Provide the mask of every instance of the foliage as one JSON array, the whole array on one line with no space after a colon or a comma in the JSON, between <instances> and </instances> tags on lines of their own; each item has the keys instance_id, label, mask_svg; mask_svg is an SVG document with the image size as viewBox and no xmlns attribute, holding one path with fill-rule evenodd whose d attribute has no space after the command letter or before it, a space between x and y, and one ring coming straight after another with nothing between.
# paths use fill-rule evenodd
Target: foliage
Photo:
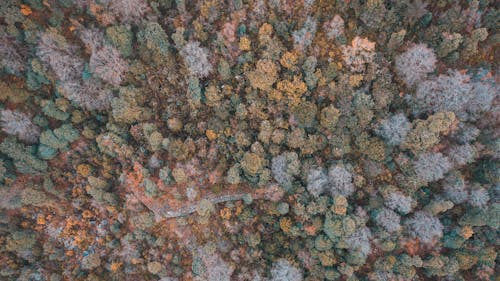
<instances>
[{"instance_id":1,"label":"foliage","mask_svg":"<svg viewBox=\"0 0 500 281\"><path fill-rule=\"evenodd\" d=\"M3 0L0 6L0 246L1 280L194 280L294 280L494 280L498 245L500 178L498 55L498 13L495 1L391 1L195 0Z\"/></svg>"},{"instance_id":2,"label":"foliage","mask_svg":"<svg viewBox=\"0 0 500 281\"><path fill-rule=\"evenodd\" d=\"M212 66L209 61L209 57L208 50L200 46L199 42L194 41L192 42L188 42L183 48L180 53L183 57L186 65L190 73L195 76L202 78L208 76L212 70Z\"/></svg>"},{"instance_id":3,"label":"foliage","mask_svg":"<svg viewBox=\"0 0 500 281\"><path fill-rule=\"evenodd\" d=\"M405 225L409 234L413 237L418 238L423 243L430 243L435 242L436 239L440 239L443 234L443 226L439 219L423 211L418 211L410 218L405 221Z\"/></svg>"},{"instance_id":4,"label":"foliage","mask_svg":"<svg viewBox=\"0 0 500 281\"><path fill-rule=\"evenodd\" d=\"M16 136L21 140L30 143L35 143L40 135L40 131L39 127L35 125L27 115L23 113L18 111L6 110L2 110L0 113L0 119L2 130L8 134Z\"/></svg>"},{"instance_id":5,"label":"foliage","mask_svg":"<svg viewBox=\"0 0 500 281\"><path fill-rule=\"evenodd\" d=\"M423 180L427 182L431 182L436 181L443 178L446 173L450 170L452 166L448 158L444 156L440 153L433 153L429 152L420 155L418 159L413 163L415 171L418 177Z\"/></svg>"},{"instance_id":6,"label":"foliage","mask_svg":"<svg viewBox=\"0 0 500 281\"><path fill-rule=\"evenodd\" d=\"M395 67L396 71L401 78L407 85L411 87L418 83L426 78L427 74L434 71L437 59L432 49L428 48L425 44L416 44L400 55L396 57L395 62Z\"/></svg>"},{"instance_id":7,"label":"foliage","mask_svg":"<svg viewBox=\"0 0 500 281\"><path fill-rule=\"evenodd\" d=\"M295 268L288 260L284 259L279 259L273 263L273 266L271 270L272 281L299 281L303 280L303 278L302 274L299 269Z\"/></svg>"},{"instance_id":8,"label":"foliage","mask_svg":"<svg viewBox=\"0 0 500 281\"><path fill-rule=\"evenodd\" d=\"M388 119L382 121L379 128L377 129L376 133L380 136L390 145L398 145L404 142L408 133L411 129L410 124L404 114L398 114L392 116Z\"/></svg>"}]
</instances>

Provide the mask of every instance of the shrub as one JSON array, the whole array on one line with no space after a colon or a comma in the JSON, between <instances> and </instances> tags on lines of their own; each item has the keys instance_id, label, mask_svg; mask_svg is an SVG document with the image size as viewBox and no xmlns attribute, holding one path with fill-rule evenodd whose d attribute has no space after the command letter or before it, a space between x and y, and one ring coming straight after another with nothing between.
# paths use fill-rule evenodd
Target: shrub
<instances>
[{"instance_id":1,"label":"shrub","mask_svg":"<svg viewBox=\"0 0 500 281\"><path fill-rule=\"evenodd\" d=\"M419 0L414 0L410 4L408 0L408 6L405 11L404 20L412 26L413 25L422 17L426 14L428 13L427 7L429 3L425 1Z\"/></svg>"},{"instance_id":2,"label":"shrub","mask_svg":"<svg viewBox=\"0 0 500 281\"><path fill-rule=\"evenodd\" d=\"M372 96L368 94L363 91L357 91L354 96L352 103L353 111L357 118L357 122L358 126L363 128L367 126L373 118L374 116L373 110L375 106Z\"/></svg>"},{"instance_id":3,"label":"shrub","mask_svg":"<svg viewBox=\"0 0 500 281\"><path fill-rule=\"evenodd\" d=\"M248 71L246 75L249 81L250 85L254 88L259 89L265 91L270 91L272 86L275 82L278 77L278 73L279 69L271 60L266 59L262 59L256 62L256 69L253 71Z\"/></svg>"},{"instance_id":4,"label":"shrub","mask_svg":"<svg viewBox=\"0 0 500 281\"><path fill-rule=\"evenodd\" d=\"M7 174L7 169L6 169L3 161L1 159L0 161L0 182L2 181Z\"/></svg>"},{"instance_id":5,"label":"shrub","mask_svg":"<svg viewBox=\"0 0 500 281\"><path fill-rule=\"evenodd\" d=\"M130 29L123 25L115 25L107 28L106 31L106 37L113 46L118 49L123 56L127 57L131 55L133 51L133 45L132 47L133 39L133 34Z\"/></svg>"},{"instance_id":6,"label":"shrub","mask_svg":"<svg viewBox=\"0 0 500 281\"><path fill-rule=\"evenodd\" d=\"M320 115L320 125L324 128L328 130L334 130L335 126L337 123L340 116L340 111L332 105L331 105L322 109Z\"/></svg>"},{"instance_id":7,"label":"shrub","mask_svg":"<svg viewBox=\"0 0 500 281\"><path fill-rule=\"evenodd\" d=\"M99 30L95 29L86 29L82 28L79 32L79 36L80 40L84 43L86 49L91 53L95 50L102 48L104 43L104 39L103 35Z\"/></svg>"},{"instance_id":8,"label":"shrub","mask_svg":"<svg viewBox=\"0 0 500 281\"><path fill-rule=\"evenodd\" d=\"M329 167L328 176L322 168L314 168L310 170L307 175L307 189L313 196L317 197L323 193L328 192L332 196L341 195L346 197L350 195L354 192L353 177L351 173L346 169L340 165Z\"/></svg>"},{"instance_id":9,"label":"shrub","mask_svg":"<svg viewBox=\"0 0 500 281\"><path fill-rule=\"evenodd\" d=\"M453 138L457 143L462 144L466 144L472 142L479 136L480 132L478 128L473 125L466 123L460 123L459 125L459 129L452 134Z\"/></svg>"},{"instance_id":10,"label":"shrub","mask_svg":"<svg viewBox=\"0 0 500 281\"><path fill-rule=\"evenodd\" d=\"M52 130L49 129L41 133L40 140L40 144L50 147L54 149L67 150L67 148L68 142L64 139L58 138L54 133Z\"/></svg>"},{"instance_id":11,"label":"shrub","mask_svg":"<svg viewBox=\"0 0 500 281\"><path fill-rule=\"evenodd\" d=\"M240 163L241 165L242 170L247 174L251 176L256 176L261 173L262 173L264 166L265 162L262 156L256 153L249 152L245 152L242 159Z\"/></svg>"},{"instance_id":12,"label":"shrub","mask_svg":"<svg viewBox=\"0 0 500 281\"><path fill-rule=\"evenodd\" d=\"M55 103L51 100L46 100L44 101L44 105L42 108L42 112L48 117L58 120L63 121L67 120L70 116L70 114L71 113L60 110Z\"/></svg>"},{"instance_id":13,"label":"shrub","mask_svg":"<svg viewBox=\"0 0 500 281\"><path fill-rule=\"evenodd\" d=\"M95 254L89 254L83 257L81 263L81 265L82 269L87 270L91 270L96 268L100 266L101 262L99 255L94 253Z\"/></svg>"},{"instance_id":14,"label":"shrub","mask_svg":"<svg viewBox=\"0 0 500 281\"><path fill-rule=\"evenodd\" d=\"M429 48L424 44L416 44L410 48L406 51L395 58L395 69L397 73L400 77L408 86L413 87L417 83L425 79L427 74L434 71L436 62L437 60L435 55L433 49Z\"/></svg>"},{"instance_id":15,"label":"shrub","mask_svg":"<svg viewBox=\"0 0 500 281\"><path fill-rule=\"evenodd\" d=\"M121 123L131 123L145 120L149 118L151 113L143 107L138 104L140 99L138 95L140 91L132 86L127 87L121 87L119 91L119 96L112 99L111 102L112 114L115 120Z\"/></svg>"},{"instance_id":16,"label":"shrub","mask_svg":"<svg viewBox=\"0 0 500 281\"><path fill-rule=\"evenodd\" d=\"M302 69L304 73L304 80L306 83L307 87L311 90L315 88L319 79L319 78L315 73L317 64L317 60L315 56L311 56L307 57L302 66Z\"/></svg>"},{"instance_id":17,"label":"shrub","mask_svg":"<svg viewBox=\"0 0 500 281\"><path fill-rule=\"evenodd\" d=\"M29 143L33 143L37 142L40 132L39 127L32 123L31 119L27 115L23 113L18 111L6 110L0 110L0 121L3 131L10 135L16 136L21 140Z\"/></svg>"},{"instance_id":18,"label":"shrub","mask_svg":"<svg viewBox=\"0 0 500 281\"><path fill-rule=\"evenodd\" d=\"M228 171L227 173L226 180L229 184L239 184L241 180L240 174L241 170L240 164L236 164L232 166L231 166Z\"/></svg>"},{"instance_id":19,"label":"shrub","mask_svg":"<svg viewBox=\"0 0 500 281\"><path fill-rule=\"evenodd\" d=\"M37 242L36 237L36 233L29 231L13 231L10 235L6 237L5 250L17 253L22 256L28 256L33 250Z\"/></svg>"},{"instance_id":20,"label":"shrub","mask_svg":"<svg viewBox=\"0 0 500 281\"><path fill-rule=\"evenodd\" d=\"M110 103L112 96L110 91L104 88L100 82L93 78L86 79L82 82L82 76L84 69L84 63L82 59L76 55L76 47L67 43L65 38L57 33L53 28L40 35L40 41L37 52L42 61L49 65L56 75L59 80L60 89L67 98L84 108L88 110L103 110L109 108ZM91 48L96 48L102 45L102 36L98 33L90 30L82 32L81 37L82 41Z\"/></svg>"}]
</instances>

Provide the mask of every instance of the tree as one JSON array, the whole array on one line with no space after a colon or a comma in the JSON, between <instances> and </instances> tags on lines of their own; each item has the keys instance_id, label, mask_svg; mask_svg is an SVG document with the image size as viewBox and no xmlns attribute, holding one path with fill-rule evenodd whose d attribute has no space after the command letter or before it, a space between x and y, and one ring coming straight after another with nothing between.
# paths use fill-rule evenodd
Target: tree
<instances>
[{"instance_id":1,"label":"tree","mask_svg":"<svg viewBox=\"0 0 500 281\"><path fill-rule=\"evenodd\" d=\"M40 134L40 128L34 124L32 122L28 115L18 111L13 111L8 109L6 110L0 110L0 119L2 130L8 134L16 136L21 140L30 143L36 143Z\"/></svg>"}]
</instances>

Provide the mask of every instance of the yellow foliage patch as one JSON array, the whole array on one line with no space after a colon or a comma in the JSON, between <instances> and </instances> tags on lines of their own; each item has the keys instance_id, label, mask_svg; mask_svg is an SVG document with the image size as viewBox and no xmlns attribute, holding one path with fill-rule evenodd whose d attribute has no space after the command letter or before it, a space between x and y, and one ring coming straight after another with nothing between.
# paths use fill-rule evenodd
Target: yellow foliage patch
<instances>
[{"instance_id":1,"label":"yellow foliage patch","mask_svg":"<svg viewBox=\"0 0 500 281\"><path fill-rule=\"evenodd\" d=\"M217 137L217 133L216 133L212 130L208 129L207 131L206 129L206 134L207 138L211 141L215 140Z\"/></svg>"}]
</instances>

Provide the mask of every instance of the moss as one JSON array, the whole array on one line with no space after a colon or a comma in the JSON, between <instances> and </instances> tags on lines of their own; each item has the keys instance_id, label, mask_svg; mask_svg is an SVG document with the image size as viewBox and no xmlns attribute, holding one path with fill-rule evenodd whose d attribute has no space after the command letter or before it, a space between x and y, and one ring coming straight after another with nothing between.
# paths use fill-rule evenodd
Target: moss
<instances>
[{"instance_id":1,"label":"moss","mask_svg":"<svg viewBox=\"0 0 500 281\"><path fill-rule=\"evenodd\" d=\"M42 132L40 136L40 143L46 146L50 147L54 149L58 149L62 150L67 148L68 143L65 139L61 139L56 136L52 130L47 130L43 132Z\"/></svg>"},{"instance_id":2,"label":"moss","mask_svg":"<svg viewBox=\"0 0 500 281\"><path fill-rule=\"evenodd\" d=\"M147 267L148 271L152 274L159 274L162 269L162 264L159 262L155 261L147 263Z\"/></svg>"},{"instance_id":3,"label":"moss","mask_svg":"<svg viewBox=\"0 0 500 281\"><path fill-rule=\"evenodd\" d=\"M16 104L23 103L30 97L30 93L22 88L14 87L2 81L0 81L0 101L4 102L8 101Z\"/></svg>"},{"instance_id":4,"label":"moss","mask_svg":"<svg viewBox=\"0 0 500 281\"><path fill-rule=\"evenodd\" d=\"M270 60L259 60L256 64L256 70L247 73L247 77L249 80L252 87L266 91L270 91L272 86L275 82L277 78L278 67Z\"/></svg>"},{"instance_id":5,"label":"moss","mask_svg":"<svg viewBox=\"0 0 500 281\"><path fill-rule=\"evenodd\" d=\"M37 154L41 159L45 160L49 160L53 158L57 155L58 152L57 149L53 148L43 144L40 144L38 147L38 154Z\"/></svg>"},{"instance_id":6,"label":"moss","mask_svg":"<svg viewBox=\"0 0 500 281\"><path fill-rule=\"evenodd\" d=\"M137 228L141 230L144 230L153 226L154 224L154 217L152 213L140 213L140 214L133 216L130 218L130 222L132 226Z\"/></svg>"},{"instance_id":7,"label":"moss","mask_svg":"<svg viewBox=\"0 0 500 281\"><path fill-rule=\"evenodd\" d=\"M297 122L300 127L308 128L313 126L316 119L317 110L317 106L313 103L311 102L305 101L294 107L292 111L295 118Z\"/></svg>"},{"instance_id":8,"label":"moss","mask_svg":"<svg viewBox=\"0 0 500 281\"><path fill-rule=\"evenodd\" d=\"M188 146L183 142L180 140L174 140L169 144L168 149L170 155L175 159L181 161L188 159L190 154Z\"/></svg>"},{"instance_id":9,"label":"moss","mask_svg":"<svg viewBox=\"0 0 500 281\"><path fill-rule=\"evenodd\" d=\"M43 206L48 203L48 199L44 192L31 188L25 188L21 193L21 200L23 205L30 205L40 207L38 206Z\"/></svg>"},{"instance_id":10,"label":"moss","mask_svg":"<svg viewBox=\"0 0 500 281\"><path fill-rule=\"evenodd\" d=\"M79 136L79 132L70 124L63 124L62 126L54 130L54 135L60 139L63 139L70 143L76 140Z\"/></svg>"},{"instance_id":11,"label":"moss","mask_svg":"<svg viewBox=\"0 0 500 281\"><path fill-rule=\"evenodd\" d=\"M210 85L210 86L206 88L205 95L206 104L209 106L213 106L212 107L220 104L220 101L223 97L223 95L219 88L214 85Z\"/></svg>"},{"instance_id":12,"label":"moss","mask_svg":"<svg viewBox=\"0 0 500 281\"><path fill-rule=\"evenodd\" d=\"M264 167L264 159L259 155L255 153L250 152L246 152L244 155L242 160L240 164L241 164L242 170L251 176L255 176L262 172Z\"/></svg>"},{"instance_id":13,"label":"moss","mask_svg":"<svg viewBox=\"0 0 500 281\"><path fill-rule=\"evenodd\" d=\"M41 62L37 59L33 59L30 63L29 68L26 75L26 86L28 90L37 90L41 88L43 85L51 84L45 73L42 66Z\"/></svg>"},{"instance_id":14,"label":"moss","mask_svg":"<svg viewBox=\"0 0 500 281\"><path fill-rule=\"evenodd\" d=\"M111 104L112 112L114 119L118 122L126 123L130 123L147 120L151 116L151 112L145 108L140 105L141 101L140 94L140 90L134 87L122 87L119 91L119 96L112 99Z\"/></svg>"},{"instance_id":15,"label":"moss","mask_svg":"<svg viewBox=\"0 0 500 281\"><path fill-rule=\"evenodd\" d=\"M17 142L14 138L8 137L0 144L0 151L5 154L10 158L14 159L14 164L18 172L23 173L36 175L44 172L47 170L48 166L46 162L36 158L33 154L35 152L35 148L31 146L25 146Z\"/></svg>"},{"instance_id":16,"label":"moss","mask_svg":"<svg viewBox=\"0 0 500 281\"><path fill-rule=\"evenodd\" d=\"M82 262L81 260L82 266L82 268L85 270L91 270L96 268L100 266L101 262L101 260L98 254L90 254L88 255L83 257Z\"/></svg>"},{"instance_id":17,"label":"moss","mask_svg":"<svg viewBox=\"0 0 500 281\"><path fill-rule=\"evenodd\" d=\"M137 34L137 40L140 46L139 53L141 57L144 61L148 62L154 65L158 65L162 63L169 63L170 57L170 46L167 34L165 32L159 24L155 22L147 22L144 26Z\"/></svg>"},{"instance_id":18,"label":"moss","mask_svg":"<svg viewBox=\"0 0 500 281\"><path fill-rule=\"evenodd\" d=\"M228 183L233 184L238 184L241 182L241 178L240 175L241 169L239 164L235 164L228 170L226 179Z\"/></svg>"},{"instance_id":19,"label":"moss","mask_svg":"<svg viewBox=\"0 0 500 281\"><path fill-rule=\"evenodd\" d=\"M70 116L70 114L61 110L57 108L54 102L50 100L47 100L42 102L43 108L42 106L42 110L46 116L53 118L57 120L63 121L67 120Z\"/></svg>"},{"instance_id":20,"label":"moss","mask_svg":"<svg viewBox=\"0 0 500 281\"><path fill-rule=\"evenodd\" d=\"M320 117L320 125L325 129L332 131L337 123L340 116L340 113L338 109L336 109L333 105L329 105L331 106L326 107L321 110Z\"/></svg>"},{"instance_id":21,"label":"moss","mask_svg":"<svg viewBox=\"0 0 500 281\"><path fill-rule=\"evenodd\" d=\"M457 120L453 112L438 112L427 119L423 120L418 119L413 122L413 128L408 134L406 140L403 145L403 147L411 149L415 151L423 151L437 144L440 140L440 136L443 135L448 134L455 124L456 124Z\"/></svg>"},{"instance_id":22,"label":"moss","mask_svg":"<svg viewBox=\"0 0 500 281\"><path fill-rule=\"evenodd\" d=\"M28 231L14 231L7 237L5 247L6 250L14 252L21 254L24 252L31 252L36 243L36 234L32 232Z\"/></svg>"},{"instance_id":23,"label":"moss","mask_svg":"<svg viewBox=\"0 0 500 281\"><path fill-rule=\"evenodd\" d=\"M319 251L326 251L330 250L333 246L333 242L327 237L323 235L320 235L316 237L315 242L315 248Z\"/></svg>"},{"instance_id":24,"label":"moss","mask_svg":"<svg viewBox=\"0 0 500 281\"><path fill-rule=\"evenodd\" d=\"M161 133L157 131L156 131L152 133L151 133L148 138L148 141L152 151L157 151L161 149L162 147L163 137Z\"/></svg>"},{"instance_id":25,"label":"moss","mask_svg":"<svg viewBox=\"0 0 500 281\"><path fill-rule=\"evenodd\" d=\"M360 152L367 156L370 159L376 161L384 161L386 153L385 146L383 141L377 138L371 138L364 132L357 137L356 142Z\"/></svg>"},{"instance_id":26,"label":"moss","mask_svg":"<svg viewBox=\"0 0 500 281\"><path fill-rule=\"evenodd\" d=\"M106 35L111 44L119 50L121 54L125 57L129 57L132 53L132 46L133 34L126 26L118 25L107 27L106 31Z\"/></svg>"},{"instance_id":27,"label":"moss","mask_svg":"<svg viewBox=\"0 0 500 281\"><path fill-rule=\"evenodd\" d=\"M211 215L211 214L215 212L215 207L213 203L209 200L205 199L203 199L199 201L196 208L197 213L202 217L206 217Z\"/></svg>"},{"instance_id":28,"label":"moss","mask_svg":"<svg viewBox=\"0 0 500 281\"><path fill-rule=\"evenodd\" d=\"M333 205L331 206L331 210L334 214L339 215L345 215L347 211L348 203L346 197L345 197L342 195L335 195L333 199Z\"/></svg>"},{"instance_id":29,"label":"moss","mask_svg":"<svg viewBox=\"0 0 500 281\"><path fill-rule=\"evenodd\" d=\"M177 184L182 184L186 183L188 179L183 169L178 168L174 168L172 171L172 176Z\"/></svg>"}]
</instances>

